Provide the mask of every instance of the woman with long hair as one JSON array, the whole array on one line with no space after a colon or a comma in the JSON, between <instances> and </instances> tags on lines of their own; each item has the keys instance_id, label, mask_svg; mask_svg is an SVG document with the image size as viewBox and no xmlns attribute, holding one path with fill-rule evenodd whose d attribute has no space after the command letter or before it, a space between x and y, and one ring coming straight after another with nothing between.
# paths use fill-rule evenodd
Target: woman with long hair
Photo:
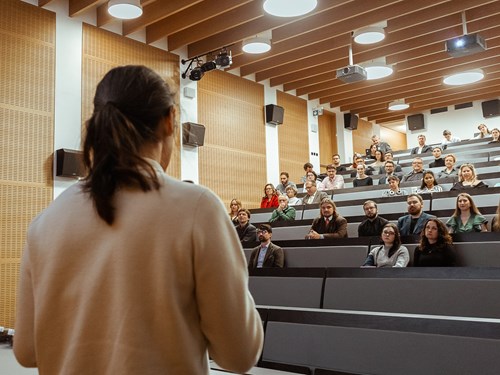
<instances>
[{"instance_id":1,"label":"woman with long hair","mask_svg":"<svg viewBox=\"0 0 500 375\"><path fill-rule=\"evenodd\" d=\"M393 175L387 178L387 182L389 185L389 189L384 190L382 194L383 197L404 196L408 195L408 193L405 189L401 189L400 186L400 180L397 176Z\"/></svg>"},{"instance_id":2,"label":"woman with long hair","mask_svg":"<svg viewBox=\"0 0 500 375\"><path fill-rule=\"evenodd\" d=\"M491 137L491 133L488 128L485 124L481 124L479 125L478 126L479 133L478 135L473 138L475 139L481 139Z\"/></svg>"},{"instance_id":3,"label":"woman with long hair","mask_svg":"<svg viewBox=\"0 0 500 375\"><path fill-rule=\"evenodd\" d=\"M438 192L442 192L443 190L442 188L437 181L432 171L425 171L423 175L421 186L416 191L417 194L430 193Z\"/></svg>"},{"instance_id":4,"label":"woman with long hair","mask_svg":"<svg viewBox=\"0 0 500 375\"><path fill-rule=\"evenodd\" d=\"M358 164L356 170L357 170L357 174L354 180L353 181L353 186L356 187L365 186L369 186L373 185L373 179L369 176L366 175L366 168L364 164Z\"/></svg>"},{"instance_id":5,"label":"woman with long hair","mask_svg":"<svg viewBox=\"0 0 500 375\"><path fill-rule=\"evenodd\" d=\"M373 170L373 174L379 174L381 170L382 171L385 164L385 160L384 155L381 150L376 150L375 153L374 157L375 161L369 165Z\"/></svg>"},{"instance_id":6,"label":"woman with long hair","mask_svg":"<svg viewBox=\"0 0 500 375\"><path fill-rule=\"evenodd\" d=\"M476 188L485 188L489 186L482 181L477 177L474 165L470 163L465 163L460 166L458 175L459 177L458 182L455 183L450 190L452 191L457 190L466 190Z\"/></svg>"},{"instance_id":7,"label":"woman with long hair","mask_svg":"<svg viewBox=\"0 0 500 375\"><path fill-rule=\"evenodd\" d=\"M262 345L262 322L249 293L245 258L236 232L221 201L208 189L169 177L165 172L173 150L176 131L176 93L158 74L143 66L122 66L111 69L97 85L92 116L86 123L86 133L83 143L83 156L87 176L64 191L30 225L23 254L17 300L16 333L14 352L19 362L25 367L37 367L42 374L130 374L155 375L159 373L178 374L209 374L209 356L230 371L245 373L258 360ZM130 337L142 344L130 345Z\"/></svg>"},{"instance_id":8,"label":"woman with long hair","mask_svg":"<svg viewBox=\"0 0 500 375\"><path fill-rule=\"evenodd\" d=\"M241 201L235 198L233 198L230 203L229 209L230 208L229 214L230 218L234 225L238 225L239 224L238 219L238 211L242 208L242 204Z\"/></svg>"},{"instance_id":9,"label":"woman with long hair","mask_svg":"<svg viewBox=\"0 0 500 375\"><path fill-rule=\"evenodd\" d=\"M264 190L264 195L262 198L260 208L268 208L277 207L279 206L278 197L278 193L274 186L274 185L269 183L265 185Z\"/></svg>"},{"instance_id":10,"label":"woman with long hair","mask_svg":"<svg viewBox=\"0 0 500 375\"><path fill-rule=\"evenodd\" d=\"M414 255L413 266L418 267L447 267L455 265L455 254L451 236L448 232L446 227L438 218L430 218L426 223L421 233L421 237L419 245L415 248Z\"/></svg>"},{"instance_id":11,"label":"woman with long hair","mask_svg":"<svg viewBox=\"0 0 500 375\"><path fill-rule=\"evenodd\" d=\"M393 223L388 223L382 228L381 241L384 245L378 246L371 250L362 267L407 267L410 258L408 249L405 246L401 245L401 237L397 225Z\"/></svg>"},{"instance_id":12,"label":"woman with long hair","mask_svg":"<svg viewBox=\"0 0 500 375\"><path fill-rule=\"evenodd\" d=\"M491 226L491 231L494 232L500 232L500 201L499 204L497 208L495 216L493 216Z\"/></svg>"},{"instance_id":13,"label":"woman with long hair","mask_svg":"<svg viewBox=\"0 0 500 375\"><path fill-rule=\"evenodd\" d=\"M485 232L487 232L487 220L481 214L470 195L466 193L461 193L457 196L456 203L456 207L454 213L451 218L447 221L446 225L449 229L449 233Z\"/></svg>"}]
</instances>

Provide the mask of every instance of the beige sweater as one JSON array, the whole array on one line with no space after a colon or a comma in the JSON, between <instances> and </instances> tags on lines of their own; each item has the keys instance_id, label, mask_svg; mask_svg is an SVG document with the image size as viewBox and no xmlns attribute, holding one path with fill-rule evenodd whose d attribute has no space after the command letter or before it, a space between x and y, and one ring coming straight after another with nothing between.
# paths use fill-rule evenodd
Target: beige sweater
<instances>
[{"instance_id":1,"label":"beige sweater","mask_svg":"<svg viewBox=\"0 0 500 375\"><path fill-rule=\"evenodd\" d=\"M244 255L236 233L220 200L207 189L175 180L162 173L163 185L159 191L144 192L124 189L115 196L116 220L111 227L98 217L87 195L83 194L79 183L68 189L34 220L30 227L22 261L18 299L14 353L23 366L38 367L41 375L111 375L208 374L208 353L220 366L235 372L245 372L257 361L262 345L262 323L247 288L248 277Z\"/></svg>"}]
</instances>

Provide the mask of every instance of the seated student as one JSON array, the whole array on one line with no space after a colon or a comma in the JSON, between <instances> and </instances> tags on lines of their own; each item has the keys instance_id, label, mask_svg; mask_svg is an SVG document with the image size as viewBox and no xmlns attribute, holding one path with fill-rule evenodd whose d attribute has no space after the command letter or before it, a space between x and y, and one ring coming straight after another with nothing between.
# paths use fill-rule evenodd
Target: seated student
<instances>
[{"instance_id":1,"label":"seated student","mask_svg":"<svg viewBox=\"0 0 500 375\"><path fill-rule=\"evenodd\" d=\"M252 242L257 241L256 228L254 225L250 224L250 220L251 214L249 210L245 208L240 208L238 211L238 225L236 225L236 229L241 243Z\"/></svg>"},{"instance_id":2,"label":"seated student","mask_svg":"<svg viewBox=\"0 0 500 375\"><path fill-rule=\"evenodd\" d=\"M320 183L321 181L321 179L320 179L315 171L311 170L306 173L306 182L309 181L313 181L317 183Z\"/></svg>"},{"instance_id":3,"label":"seated student","mask_svg":"<svg viewBox=\"0 0 500 375\"><path fill-rule=\"evenodd\" d=\"M404 196L408 195L407 191L403 189L400 189L400 181L398 177L393 175L387 178L388 183L389 185L389 189L383 191L382 195L383 197Z\"/></svg>"},{"instance_id":4,"label":"seated student","mask_svg":"<svg viewBox=\"0 0 500 375\"><path fill-rule=\"evenodd\" d=\"M332 157L332 164L336 169L337 172L347 171L346 167L341 165L340 156L339 154L334 154Z\"/></svg>"},{"instance_id":5,"label":"seated student","mask_svg":"<svg viewBox=\"0 0 500 375\"><path fill-rule=\"evenodd\" d=\"M423 210L424 203L422 197L418 194L411 194L407 196L408 211L408 215L403 216L398 219L397 225L400 232L402 236L415 235L420 235L426 221L431 218L434 218L435 216L427 214Z\"/></svg>"},{"instance_id":6,"label":"seated student","mask_svg":"<svg viewBox=\"0 0 500 375\"><path fill-rule=\"evenodd\" d=\"M455 211L450 219L446 223L446 225L449 229L449 233L485 232L487 232L487 220L481 214L470 195L466 193L460 193L457 197Z\"/></svg>"},{"instance_id":7,"label":"seated student","mask_svg":"<svg viewBox=\"0 0 500 375\"><path fill-rule=\"evenodd\" d=\"M313 165L310 163L308 162L304 164L303 168L305 172L305 175L301 177L300 181L303 183L305 183L307 179L307 174L308 172L313 170Z\"/></svg>"},{"instance_id":8,"label":"seated student","mask_svg":"<svg viewBox=\"0 0 500 375\"><path fill-rule=\"evenodd\" d=\"M250 270L256 268L283 268L285 264L285 259L283 249L271 242L272 232L272 227L268 224L260 224L257 231L258 239L260 241L260 245L256 247L252 250L248 264L248 269Z\"/></svg>"},{"instance_id":9,"label":"seated student","mask_svg":"<svg viewBox=\"0 0 500 375\"><path fill-rule=\"evenodd\" d=\"M394 163L395 169L394 167L394 172L398 175L403 173L402 168L398 163L394 161L394 157L392 151L388 151L384 153L384 157L385 161L391 161ZM382 169L380 173L382 173L384 172Z\"/></svg>"},{"instance_id":10,"label":"seated student","mask_svg":"<svg viewBox=\"0 0 500 375\"><path fill-rule=\"evenodd\" d=\"M375 152L378 150L377 145L373 144L372 144L369 149L367 149L366 159L375 159Z\"/></svg>"},{"instance_id":11,"label":"seated student","mask_svg":"<svg viewBox=\"0 0 500 375\"><path fill-rule=\"evenodd\" d=\"M388 159L385 163L384 168L385 174L379 180L379 185L389 184L388 183L388 177L393 176L397 177L400 179L402 178L402 174L396 173L395 170L395 165L393 161L389 160Z\"/></svg>"},{"instance_id":12,"label":"seated student","mask_svg":"<svg viewBox=\"0 0 500 375\"><path fill-rule=\"evenodd\" d=\"M441 143L441 145L443 148L444 149L451 143L461 142L460 141L462 140L460 138L452 136L452 134L450 130L444 130L443 133L444 138L443 139Z\"/></svg>"},{"instance_id":13,"label":"seated student","mask_svg":"<svg viewBox=\"0 0 500 375\"><path fill-rule=\"evenodd\" d=\"M280 195L278 198L279 206L274 210L270 219L269 220L270 223L282 221L294 221L295 219L296 212L295 208L288 206L288 197L285 195Z\"/></svg>"},{"instance_id":14,"label":"seated student","mask_svg":"<svg viewBox=\"0 0 500 375\"><path fill-rule=\"evenodd\" d=\"M442 151L441 147L437 146L435 146L434 148L433 146L432 152L435 159L433 163L432 161L429 165L429 168L441 167L445 166L445 162L443 158L442 157Z\"/></svg>"},{"instance_id":15,"label":"seated student","mask_svg":"<svg viewBox=\"0 0 500 375\"><path fill-rule=\"evenodd\" d=\"M242 205L241 201L235 198L233 198L230 203L230 210L229 215L231 219L231 220L235 226L238 225L238 213L240 208L241 210Z\"/></svg>"},{"instance_id":16,"label":"seated student","mask_svg":"<svg viewBox=\"0 0 500 375\"><path fill-rule=\"evenodd\" d=\"M478 126L479 133L478 135L473 138L475 139L481 139L491 137L491 133L488 128L485 124L481 124L479 125Z\"/></svg>"},{"instance_id":17,"label":"seated student","mask_svg":"<svg viewBox=\"0 0 500 375\"><path fill-rule=\"evenodd\" d=\"M418 136L418 146L412 149L411 152L412 155L417 154L421 154L426 153L432 151L432 147L425 144L426 140L426 136L422 134L419 135Z\"/></svg>"},{"instance_id":18,"label":"seated student","mask_svg":"<svg viewBox=\"0 0 500 375\"><path fill-rule=\"evenodd\" d=\"M382 151L383 155L384 153L392 151L391 146L386 142L381 141L378 135L372 135L371 139L373 144L375 144L376 145L378 150Z\"/></svg>"},{"instance_id":19,"label":"seated student","mask_svg":"<svg viewBox=\"0 0 500 375\"><path fill-rule=\"evenodd\" d=\"M376 150L375 153L375 161L369 165L373 170L373 174L379 174L381 169L385 166L385 162L384 155L380 150Z\"/></svg>"},{"instance_id":20,"label":"seated student","mask_svg":"<svg viewBox=\"0 0 500 375\"><path fill-rule=\"evenodd\" d=\"M474 165L469 163L461 164L458 174L458 181L451 187L450 191L461 190L466 190L476 188L486 188L489 186L477 178Z\"/></svg>"},{"instance_id":21,"label":"seated student","mask_svg":"<svg viewBox=\"0 0 500 375\"><path fill-rule=\"evenodd\" d=\"M337 175L335 166L331 164L326 167L327 177L323 181L318 184L318 190L323 191L327 190L340 189L344 188L344 179L342 175Z\"/></svg>"},{"instance_id":22,"label":"seated student","mask_svg":"<svg viewBox=\"0 0 500 375\"><path fill-rule=\"evenodd\" d=\"M419 245L415 248L414 255L413 266L418 267L446 267L455 266L455 253L452 242L452 239L445 226L438 218L431 218L426 223L422 231Z\"/></svg>"},{"instance_id":23,"label":"seated student","mask_svg":"<svg viewBox=\"0 0 500 375\"><path fill-rule=\"evenodd\" d=\"M418 181L420 182L423 177L423 162L422 158L418 157L415 157L412 162L412 171L405 175L403 178L402 182Z\"/></svg>"},{"instance_id":24,"label":"seated student","mask_svg":"<svg viewBox=\"0 0 500 375\"><path fill-rule=\"evenodd\" d=\"M296 187L295 183L291 182L289 179L289 173L287 172L281 172L280 175L280 185L279 183L276 187L277 192L284 194L286 193L286 189L288 186L292 186Z\"/></svg>"},{"instance_id":25,"label":"seated student","mask_svg":"<svg viewBox=\"0 0 500 375\"><path fill-rule=\"evenodd\" d=\"M298 191L296 187L292 186L287 186L286 190L286 194L288 197L289 198L288 203L289 206L301 205L302 204L302 200L299 198L297 196Z\"/></svg>"},{"instance_id":26,"label":"seated student","mask_svg":"<svg viewBox=\"0 0 500 375\"><path fill-rule=\"evenodd\" d=\"M436 180L433 172L431 171L425 171L423 175L421 187L416 190L416 194L431 193L438 192L442 192L443 190Z\"/></svg>"},{"instance_id":27,"label":"seated student","mask_svg":"<svg viewBox=\"0 0 500 375\"><path fill-rule=\"evenodd\" d=\"M366 168L364 164L359 164L357 167L357 173L356 177L353 181L353 187L369 186L373 185L373 179L369 176L366 175Z\"/></svg>"},{"instance_id":28,"label":"seated student","mask_svg":"<svg viewBox=\"0 0 500 375\"><path fill-rule=\"evenodd\" d=\"M381 246L377 246L371 250L362 267L366 268L381 267L405 267L408 265L410 258L408 249L405 246L401 245L401 240L399 231L397 226L391 222L383 226L381 238L383 245Z\"/></svg>"},{"instance_id":29,"label":"seated student","mask_svg":"<svg viewBox=\"0 0 500 375\"><path fill-rule=\"evenodd\" d=\"M384 226L389 222L385 219L379 216L376 202L370 200L364 201L363 208L365 215L366 219L362 221L358 227L358 237L369 236L381 236L382 230Z\"/></svg>"},{"instance_id":30,"label":"seated student","mask_svg":"<svg viewBox=\"0 0 500 375\"><path fill-rule=\"evenodd\" d=\"M447 154L444 158L446 168L439 172L438 177L440 179L450 179L454 180L458 179L458 170L455 168L456 158L454 154Z\"/></svg>"},{"instance_id":31,"label":"seated student","mask_svg":"<svg viewBox=\"0 0 500 375\"><path fill-rule=\"evenodd\" d=\"M489 142L489 144L496 143L500 143L500 130L497 128L493 128L491 131L492 139L493 140Z\"/></svg>"},{"instance_id":32,"label":"seated student","mask_svg":"<svg viewBox=\"0 0 500 375\"><path fill-rule=\"evenodd\" d=\"M499 204L497 208L495 216L493 216L491 226L491 231L494 232L500 232L500 201Z\"/></svg>"},{"instance_id":33,"label":"seated student","mask_svg":"<svg viewBox=\"0 0 500 375\"><path fill-rule=\"evenodd\" d=\"M326 193L322 191L318 191L317 186L315 181L307 181L304 185L304 189L305 189L307 193L306 194L302 199L302 204L316 204L320 203L323 199L329 197Z\"/></svg>"},{"instance_id":34,"label":"seated student","mask_svg":"<svg viewBox=\"0 0 500 375\"><path fill-rule=\"evenodd\" d=\"M347 220L337 213L336 212L336 204L329 198L325 198L321 201L320 208L320 216L314 219L310 231L305 237L307 239L342 238L347 238Z\"/></svg>"},{"instance_id":35,"label":"seated student","mask_svg":"<svg viewBox=\"0 0 500 375\"><path fill-rule=\"evenodd\" d=\"M373 169L369 166L366 166L365 161L359 154L357 157L356 155L355 161L350 168L351 169L353 169L353 172L351 172L351 177L356 177L357 173L357 166L361 165L365 166L365 174L370 175L374 174L373 173Z\"/></svg>"},{"instance_id":36,"label":"seated student","mask_svg":"<svg viewBox=\"0 0 500 375\"><path fill-rule=\"evenodd\" d=\"M265 208L278 207L278 194L276 190L275 189L273 184L266 184L264 190L264 196L263 196L261 201L260 208Z\"/></svg>"}]
</instances>

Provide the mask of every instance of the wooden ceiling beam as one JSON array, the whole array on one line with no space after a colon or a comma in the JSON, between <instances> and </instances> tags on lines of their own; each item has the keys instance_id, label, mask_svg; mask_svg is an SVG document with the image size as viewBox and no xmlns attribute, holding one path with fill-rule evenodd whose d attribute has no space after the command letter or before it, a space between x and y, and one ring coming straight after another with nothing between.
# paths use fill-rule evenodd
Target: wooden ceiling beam
<instances>
[{"instance_id":1,"label":"wooden ceiling beam","mask_svg":"<svg viewBox=\"0 0 500 375\"><path fill-rule=\"evenodd\" d=\"M94 7L99 4L99 0L69 0L68 5L68 13L70 17L74 17L81 13Z\"/></svg>"}]
</instances>

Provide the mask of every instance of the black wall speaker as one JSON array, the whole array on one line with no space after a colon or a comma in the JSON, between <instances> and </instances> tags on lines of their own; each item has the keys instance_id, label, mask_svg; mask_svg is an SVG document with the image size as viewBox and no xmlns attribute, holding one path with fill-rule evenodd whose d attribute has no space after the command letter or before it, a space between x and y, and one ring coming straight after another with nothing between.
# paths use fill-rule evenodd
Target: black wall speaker
<instances>
[{"instance_id":1,"label":"black wall speaker","mask_svg":"<svg viewBox=\"0 0 500 375\"><path fill-rule=\"evenodd\" d=\"M356 130L357 129L358 121L359 117L355 114L349 113L344 113L344 128L352 130Z\"/></svg>"},{"instance_id":2,"label":"black wall speaker","mask_svg":"<svg viewBox=\"0 0 500 375\"><path fill-rule=\"evenodd\" d=\"M68 149L57 149L56 152L56 176L65 177L84 177L83 153L81 151Z\"/></svg>"},{"instance_id":3,"label":"black wall speaker","mask_svg":"<svg viewBox=\"0 0 500 375\"><path fill-rule=\"evenodd\" d=\"M283 123L284 115L284 108L280 106L272 104L270 104L265 106L266 123L270 123L275 125L279 125Z\"/></svg>"},{"instance_id":4,"label":"black wall speaker","mask_svg":"<svg viewBox=\"0 0 500 375\"><path fill-rule=\"evenodd\" d=\"M424 116L423 114L417 114L413 115L407 116L407 124L408 128L410 131L419 130L425 129Z\"/></svg>"},{"instance_id":5,"label":"black wall speaker","mask_svg":"<svg viewBox=\"0 0 500 375\"><path fill-rule=\"evenodd\" d=\"M197 146L203 146L204 142L205 130L205 126L200 124L190 122L186 122L182 124L182 139L184 145Z\"/></svg>"},{"instance_id":6,"label":"black wall speaker","mask_svg":"<svg viewBox=\"0 0 500 375\"><path fill-rule=\"evenodd\" d=\"M500 102L499 98L494 100L486 101L481 103L482 107L483 117L486 118L498 116L500 115Z\"/></svg>"}]
</instances>

